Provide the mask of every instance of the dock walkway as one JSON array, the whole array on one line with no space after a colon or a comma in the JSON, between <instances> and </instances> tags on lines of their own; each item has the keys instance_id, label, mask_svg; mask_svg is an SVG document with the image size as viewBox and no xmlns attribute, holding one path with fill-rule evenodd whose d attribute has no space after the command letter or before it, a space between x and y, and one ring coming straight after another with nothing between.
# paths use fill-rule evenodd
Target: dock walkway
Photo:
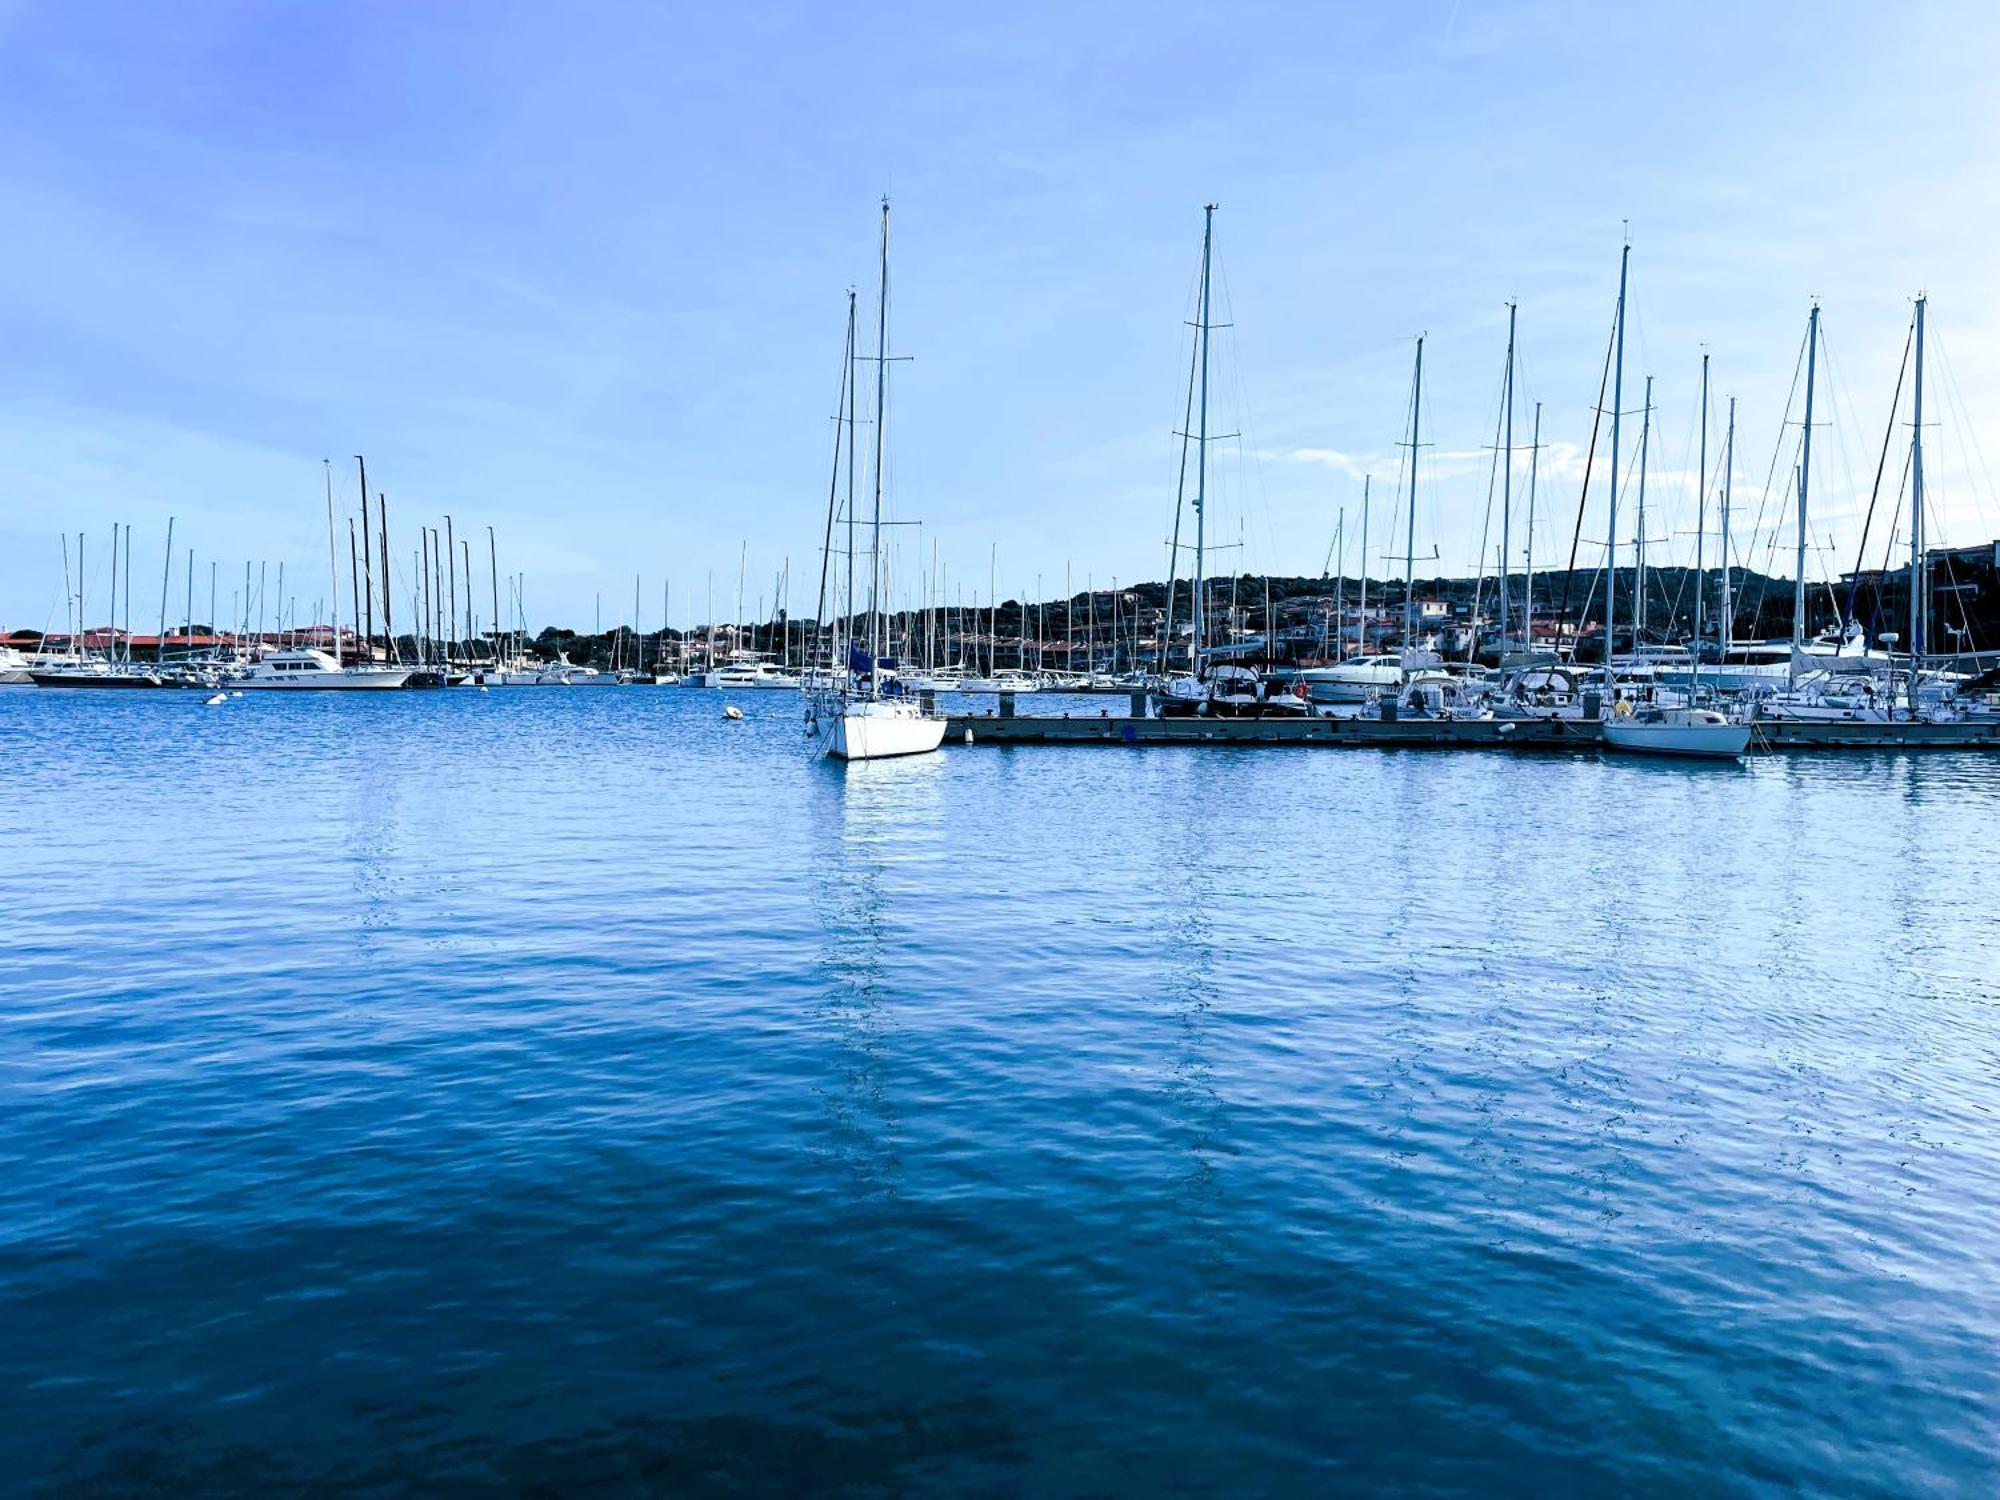
<instances>
[{"instance_id":1,"label":"dock walkway","mask_svg":"<svg viewBox=\"0 0 2000 1500\"><path fill-rule=\"evenodd\" d=\"M1272 719L1166 718L1080 714L1062 715L954 715L947 720L947 745L1184 746L1270 746L1492 750L1594 750L1603 747L1598 721L1578 719L1381 719L1329 716ZM2000 751L2000 719L1971 719L1953 722L1801 722L1763 718L1754 724L1751 751L1887 750L1920 749Z\"/></svg>"}]
</instances>

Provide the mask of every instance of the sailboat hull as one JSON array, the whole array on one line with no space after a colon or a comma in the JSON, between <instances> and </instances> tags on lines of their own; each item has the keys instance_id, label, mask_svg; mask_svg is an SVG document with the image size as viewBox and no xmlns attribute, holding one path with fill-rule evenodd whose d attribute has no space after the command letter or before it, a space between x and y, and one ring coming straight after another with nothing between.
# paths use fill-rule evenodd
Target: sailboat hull
<instances>
[{"instance_id":1,"label":"sailboat hull","mask_svg":"<svg viewBox=\"0 0 2000 1500\"><path fill-rule=\"evenodd\" d=\"M40 687L77 689L153 689L173 685L154 674L114 671L96 672L56 670L32 671L25 678Z\"/></svg>"},{"instance_id":2,"label":"sailboat hull","mask_svg":"<svg viewBox=\"0 0 2000 1500\"><path fill-rule=\"evenodd\" d=\"M1737 723L1661 724L1605 721L1601 729L1606 747L1623 752L1691 758L1734 759L1742 756L1747 749L1751 733L1750 725Z\"/></svg>"},{"instance_id":3,"label":"sailboat hull","mask_svg":"<svg viewBox=\"0 0 2000 1500\"><path fill-rule=\"evenodd\" d=\"M852 712L840 715L832 721L827 752L833 758L845 761L875 760L935 752L941 745L946 724L942 718L917 714Z\"/></svg>"}]
</instances>

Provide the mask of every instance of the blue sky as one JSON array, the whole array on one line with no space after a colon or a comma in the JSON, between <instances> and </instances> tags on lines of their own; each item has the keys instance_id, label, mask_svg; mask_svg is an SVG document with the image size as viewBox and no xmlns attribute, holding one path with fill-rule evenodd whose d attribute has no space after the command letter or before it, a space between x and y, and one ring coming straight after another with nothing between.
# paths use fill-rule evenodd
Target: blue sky
<instances>
[{"instance_id":1,"label":"blue sky","mask_svg":"<svg viewBox=\"0 0 2000 1500\"><path fill-rule=\"evenodd\" d=\"M1544 404L1543 558L1569 535L1625 220L1634 244L1627 405L1657 376L1653 488L1662 553L1690 547L1693 395L1704 346L1718 393L1741 397L1739 511L1783 458L1778 428L1811 296L1826 304L1833 426L1816 436L1814 543L1846 563L1885 422L1912 294L1932 294L1935 516L1954 540L2000 536L1976 424L2000 402L1995 263L2000 14L1979 6L1517 4L1012 6L76 3L0 0L0 624L61 622L61 533L135 525L136 622L151 622L165 522L228 582L246 560L285 565L303 610L324 592L323 456L352 500L352 453L365 451L407 557L419 519L498 531L502 572L524 572L533 623L626 614L638 572L649 626L670 577L677 623L728 612L746 543L751 608L789 555L798 607L811 607L847 285L871 289L878 196L895 198L895 346L891 486L905 592L935 540L951 597L982 595L996 547L1002 596L1163 574L1203 202L1219 202L1218 398L1214 530L1244 546L1218 565L1317 573L1345 504L1354 566L1361 472L1393 486L1414 335L1425 332L1428 402L1417 545L1468 571L1480 549L1508 298L1521 301L1520 437L1535 398ZM1383 500L1370 544L1379 576L1392 512Z\"/></svg>"}]
</instances>

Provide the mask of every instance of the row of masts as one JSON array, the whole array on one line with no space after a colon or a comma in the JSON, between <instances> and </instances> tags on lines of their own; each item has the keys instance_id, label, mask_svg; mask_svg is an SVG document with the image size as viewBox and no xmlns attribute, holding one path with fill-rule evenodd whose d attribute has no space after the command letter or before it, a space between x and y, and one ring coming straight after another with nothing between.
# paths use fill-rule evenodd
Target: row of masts
<instances>
[{"instance_id":1,"label":"row of masts","mask_svg":"<svg viewBox=\"0 0 2000 1500\"><path fill-rule=\"evenodd\" d=\"M1214 204L1206 204L1185 420L1172 535L1167 602L1160 629L1159 658L1164 667L1174 638L1176 594L1174 576L1181 549L1181 518L1192 472L1194 580L1186 668L1196 672L1213 641L1206 592L1209 446L1219 438L1210 430L1211 333L1218 325L1213 318ZM1503 655L1515 642L1512 530L1517 447L1514 439L1518 303L1509 302L1500 420L1501 524L1498 575L1498 626ZM1622 246L1617 311L1607 362L1611 364L1611 445L1605 561L1604 658L1609 671L1617 629L1618 508L1623 418L1624 344L1630 244ZM1798 650L1807 643L1807 544L1820 313L1817 301L1810 310L1805 359L1805 410L1796 483L1797 506L1792 635L1796 677ZM1922 660L1927 647L1922 582L1924 530L1922 444L1923 340L1926 298L1917 297L1914 318L1916 362L1911 451L1910 608L1909 642L1912 664ZM1416 644L1418 629L1415 582L1417 492L1423 410L1424 336L1415 345L1405 452L1408 489L1404 502L1403 590L1403 643ZM1700 430L1696 506L1695 656L1707 631L1706 553L1711 475L1709 469L1709 355L1701 360ZM1725 655L1734 633L1732 506L1737 400L1731 396L1718 494L1721 551L1719 629ZM1641 642L1646 632L1647 492L1653 411L1652 376L1647 376L1643 401L1638 473L1633 636ZM1529 481L1520 648L1534 650L1534 543L1543 403L1536 401L1529 445ZM1361 617L1366 618L1371 475L1363 475ZM1346 516L1344 506L1337 519L1335 549L1343 558L1336 576L1345 583ZM1587 465L1579 507L1579 523L1591 480Z\"/></svg>"},{"instance_id":2,"label":"row of masts","mask_svg":"<svg viewBox=\"0 0 2000 1500\"><path fill-rule=\"evenodd\" d=\"M489 618L483 631L478 617L470 539L457 535L454 517L446 514L442 526L419 527L419 546L410 553L409 609L419 624L415 632L399 637L394 626L395 596L387 498L369 488L365 458L356 455L360 510L347 518L349 630L341 628L342 589L332 464L325 463L329 596L325 602L332 624L326 635L343 655L350 640L355 654L372 662L384 656L401 663L407 655L416 666L446 665L471 659L521 658L527 649L523 576L511 575L507 581L512 630L502 630L496 534L487 526ZM883 201L879 288L874 346L874 426L871 506L864 549L857 492L856 430L859 425L857 364L867 358L859 351L858 298L850 289L833 480L822 559L822 603L817 618L826 618L827 571L834 556L833 529L836 513L845 521L846 611L837 624L797 628L800 665L848 640L876 659L893 653L920 657L925 666L978 664L955 662L950 608L943 603L945 574L933 544L932 567L922 579L922 631L913 641L907 611L892 610L888 602L887 554L883 545L887 382L889 213ZM1166 599L1154 661L1164 671L1174 653L1182 497L1190 500L1193 519L1193 573L1185 664L1193 670L1216 641L1207 560L1209 550L1209 446L1223 436L1210 432L1211 339L1215 328L1212 288L1215 204L1205 205L1200 281L1187 398L1187 417L1179 432L1183 445ZM1536 400L1529 444L1523 588L1517 593L1512 565L1516 457L1515 412L1519 304L1509 302L1498 439L1501 501L1497 615L1503 652L1516 641L1516 601L1519 597L1520 643L1529 650L1534 647L1534 564L1543 404ZM1607 486L1608 528L1605 545L1604 652L1608 669L1618 630L1619 511L1624 417L1625 332L1630 263L1630 244L1621 249L1617 310L1608 357L1610 380L1610 419L1610 460ZM1909 646L1912 661L1922 660L1927 647L1921 575L1924 551L1922 424L1926 298L1916 299L1913 332L1915 359L1910 475L1911 486ZM1805 643L1808 617L1805 577L1815 404L1821 335L1819 305L1810 309L1804 357L1804 412L1796 477L1796 550L1792 632L1795 647ZM1425 444L1422 439L1425 338L1416 338L1406 436L1398 445L1407 452L1407 493L1402 498L1403 552L1393 560L1403 563L1402 638L1406 646L1417 642L1419 625L1415 579L1419 460ZM1699 646L1707 631L1707 564L1710 422L1710 359L1704 351L1701 360L1695 559L1694 638ZM1641 641L1647 628L1647 498L1654 408L1653 377L1647 375L1639 414L1642 418L1637 467L1637 527L1633 539L1637 582L1633 592L1633 636ZM1717 497L1720 523L1720 633L1726 647L1734 627L1732 507L1737 401L1730 397ZM123 579L124 655L129 660L131 636L131 530L113 526L113 649L118 649L119 583ZM252 635L253 608L256 639L263 640L265 591L262 564L253 585L250 564L245 564L244 588L233 604L239 641ZM74 618L71 643L82 642L85 632L84 537L78 535L75 589L70 589L68 538L64 539L65 590ZM1360 619L1368 619L1368 556L1373 475L1364 476L1361 521ZM999 667L997 552L990 566L986 670ZM166 654L174 522L170 516L161 588L159 653ZM778 580L777 598L785 627L781 651L789 667L793 646L793 623L788 612L789 562ZM194 556L188 552L184 634L191 647L193 627ZM1335 588L1345 586L1346 514L1343 506L1337 522L1335 548L1341 557ZM714 663L716 637L711 573L709 625L702 634L709 665ZM957 654L979 640L978 632L965 629L965 609L961 595ZM665 655L671 600L670 589L663 588L661 656ZM288 611L295 628L286 631L287 609L279 608L279 635L298 636L296 600ZM1027 664L1026 607L1022 608L1016 662ZM639 581L635 578L631 636L639 640ZM215 636L215 565L211 564L210 636ZM1097 666L1095 618L1088 623L1092 645L1086 667ZM736 618L743 619L743 571L739 566ZM1335 598L1335 622L1345 620L1345 599ZM284 566L278 565L278 597L285 601ZM1074 626L1070 627L1066 662L1074 663ZM1038 668L1047 632L1036 629ZM1590 476L1587 464L1579 508L1587 501ZM1267 635L1275 635L1272 610L1266 607ZM1131 657L1139 656L1136 612ZM856 577L857 566L865 555L866 579ZM730 627L740 651L742 626ZM625 632L620 628L618 650L623 648ZM644 667L642 654L631 665ZM1342 652L1345 632L1337 631Z\"/></svg>"}]
</instances>

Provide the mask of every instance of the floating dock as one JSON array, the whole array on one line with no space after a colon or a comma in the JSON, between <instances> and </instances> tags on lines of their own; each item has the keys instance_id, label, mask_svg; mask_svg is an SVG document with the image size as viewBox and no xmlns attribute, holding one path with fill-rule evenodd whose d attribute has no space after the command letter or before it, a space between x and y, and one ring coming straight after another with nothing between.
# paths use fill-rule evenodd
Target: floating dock
<instances>
[{"instance_id":1,"label":"floating dock","mask_svg":"<svg viewBox=\"0 0 2000 1500\"><path fill-rule=\"evenodd\" d=\"M1761 717L1752 721L1751 751L1777 751L1925 749L2000 751L2000 718L1977 718L1940 722L1802 721Z\"/></svg>"},{"instance_id":2,"label":"floating dock","mask_svg":"<svg viewBox=\"0 0 2000 1500\"><path fill-rule=\"evenodd\" d=\"M947 745L1180 746L1266 746L1494 750L1595 750L1603 748L1599 721L1583 719L1453 719L1326 716L1255 719L1078 715L954 715L948 719ZM1971 719L1947 722L1798 721L1762 718L1754 723L1750 749L1758 751L1886 750L2000 750L2000 719Z\"/></svg>"},{"instance_id":3,"label":"floating dock","mask_svg":"<svg viewBox=\"0 0 2000 1500\"><path fill-rule=\"evenodd\" d=\"M1389 720L1342 716L1228 719L1199 716L1169 718L1078 714L1010 716L1005 715L951 716L946 731L946 744L1155 746L1160 745L1318 746L1346 747L1503 749L1508 748L1594 748L1600 741L1598 722L1578 719L1468 720L1401 718Z\"/></svg>"}]
</instances>

